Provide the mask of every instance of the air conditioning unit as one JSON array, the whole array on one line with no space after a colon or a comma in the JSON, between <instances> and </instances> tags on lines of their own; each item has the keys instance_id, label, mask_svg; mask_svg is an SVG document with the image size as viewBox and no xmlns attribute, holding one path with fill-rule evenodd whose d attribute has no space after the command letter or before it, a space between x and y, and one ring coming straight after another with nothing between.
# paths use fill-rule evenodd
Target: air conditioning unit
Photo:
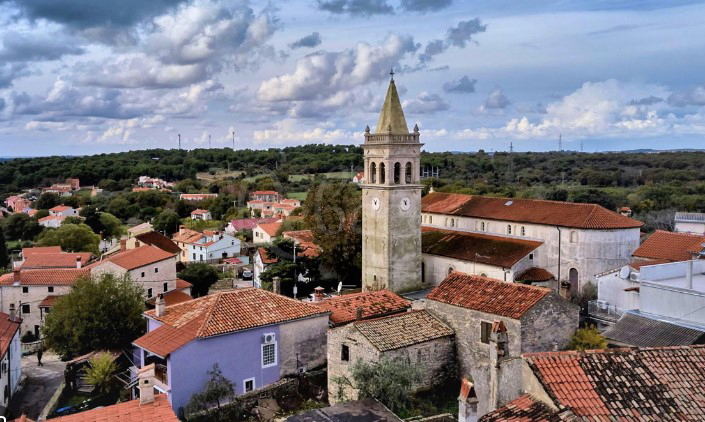
<instances>
[{"instance_id":1,"label":"air conditioning unit","mask_svg":"<svg viewBox=\"0 0 705 422\"><path fill-rule=\"evenodd\" d=\"M639 277L638 273L636 273L632 272L629 276L630 281L639 281Z\"/></svg>"},{"instance_id":2,"label":"air conditioning unit","mask_svg":"<svg viewBox=\"0 0 705 422\"><path fill-rule=\"evenodd\" d=\"M263 334L263 342L264 344L273 343L275 340L275 334L273 333L265 333L267 334Z\"/></svg>"}]
</instances>

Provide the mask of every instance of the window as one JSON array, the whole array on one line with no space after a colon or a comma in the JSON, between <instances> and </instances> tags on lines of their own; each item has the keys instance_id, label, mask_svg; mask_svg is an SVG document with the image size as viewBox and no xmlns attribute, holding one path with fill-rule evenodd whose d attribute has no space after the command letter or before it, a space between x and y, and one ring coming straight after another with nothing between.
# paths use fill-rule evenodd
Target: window
<instances>
[{"instance_id":1,"label":"window","mask_svg":"<svg viewBox=\"0 0 705 422\"><path fill-rule=\"evenodd\" d=\"M275 366L277 362L276 341L275 342L263 344L262 347L262 368L266 368L268 367Z\"/></svg>"},{"instance_id":2,"label":"window","mask_svg":"<svg viewBox=\"0 0 705 422\"><path fill-rule=\"evenodd\" d=\"M153 292L152 288L148 288L147 291L147 297L150 298L152 297L153 293Z\"/></svg>"},{"instance_id":3,"label":"window","mask_svg":"<svg viewBox=\"0 0 705 422\"><path fill-rule=\"evenodd\" d=\"M350 359L350 355L349 346L344 344L343 344L341 348L341 361L349 361Z\"/></svg>"},{"instance_id":4,"label":"window","mask_svg":"<svg viewBox=\"0 0 705 422\"><path fill-rule=\"evenodd\" d=\"M571 231L570 236L570 242L573 243L577 243L578 241L578 233L575 231Z\"/></svg>"},{"instance_id":5,"label":"window","mask_svg":"<svg viewBox=\"0 0 705 422\"><path fill-rule=\"evenodd\" d=\"M405 184L409 184L413 182L413 178L412 174L413 172L412 167L413 169L411 161L406 163L405 180Z\"/></svg>"},{"instance_id":6,"label":"window","mask_svg":"<svg viewBox=\"0 0 705 422\"><path fill-rule=\"evenodd\" d=\"M482 321L481 324L481 342L487 344L489 344L492 324L489 322Z\"/></svg>"},{"instance_id":7,"label":"window","mask_svg":"<svg viewBox=\"0 0 705 422\"><path fill-rule=\"evenodd\" d=\"M384 184L386 181L386 174L385 163L380 163L380 184Z\"/></svg>"},{"instance_id":8,"label":"window","mask_svg":"<svg viewBox=\"0 0 705 422\"><path fill-rule=\"evenodd\" d=\"M165 282L163 284L163 291L166 292L168 291L168 284L169 283Z\"/></svg>"},{"instance_id":9,"label":"window","mask_svg":"<svg viewBox=\"0 0 705 422\"><path fill-rule=\"evenodd\" d=\"M182 256L185 257L186 255L186 251L184 251L186 250L182 251Z\"/></svg>"},{"instance_id":10,"label":"window","mask_svg":"<svg viewBox=\"0 0 705 422\"><path fill-rule=\"evenodd\" d=\"M22 288L22 293L28 293L28 287L24 286Z\"/></svg>"},{"instance_id":11,"label":"window","mask_svg":"<svg viewBox=\"0 0 705 422\"><path fill-rule=\"evenodd\" d=\"M486 227L486 226L485 222L481 222L481 223L480 227L481 231L485 231Z\"/></svg>"},{"instance_id":12,"label":"window","mask_svg":"<svg viewBox=\"0 0 705 422\"><path fill-rule=\"evenodd\" d=\"M481 273L480 276L483 277L487 277L489 276L485 273Z\"/></svg>"},{"instance_id":13,"label":"window","mask_svg":"<svg viewBox=\"0 0 705 422\"><path fill-rule=\"evenodd\" d=\"M400 184L401 182L401 164L397 162L397 163L394 164L394 184Z\"/></svg>"},{"instance_id":14,"label":"window","mask_svg":"<svg viewBox=\"0 0 705 422\"><path fill-rule=\"evenodd\" d=\"M53 293L54 291L54 286L48 286L48 291L49 293Z\"/></svg>"},{"instance_id":15,"label":"window","mask_svg":"<svg viewBox=\"0 0 705 422\"><path fill-rule=\"evenodd\" d=\"M452 274L454 272L454 268L453 267L449 267L448 271L447 272L448 275Z\"/></svg>"},{"instance_id":16,"label":"window","mask_svg":"<svg viewBox=\"0 0 705 422\"><path fill-rule=\"evenodd\" d=\"M432 224L433 222L432 216L429 216L428 219L429 220L429 224Z\"/></svg>"},{"instance_id":17,"label":"window","mask_svg":"<svg viewBox=\"0 0 705 422\"><path fill-rule=\"evenodd\" d=\"M30 305L28 304L23 304L22 307L22 313L25 314L29 314L30 312Z\"/></svg>"},{"instance_id":18,"label":"window","mask_svg":"<svg viewBox=\"0 0 705 422\"><path fill-rule=\"evenodd\" d=\"M248 378L250 379L245 379L243 382L243 393L247 393L254 390L255 388L255 379L253 378Z\"/></svg>"},{"instance_id":19,"label":"window","mask_svg":"<svg viewBox=\"0 0 705 422\"><path fill-rule=\"evenodd\" d=\"M526 230L524 226L522 226L521 229L521 235L524 236L526 235Z\"/></svg>"},{"instance_id":20,"label":"window","mask_svg":"<svg viewBox=\"0 0 705 422\"><path fill-rule=\"evenodd\" d=\"M193 260L196 260L196 255L197 254L193 253Z\"/></svg>"},{"instance_id":21,"label":"window","mask_svg":"<svg viewBox=\"0 0 705 422\"><path fill-rule=\"evenodd\" d=\"M141 272L141 277L145 277L145 272Z\"/></svg>"},{"instance_id":22,"label":"window","mask_svg":"<svg viewBox=\"0 0 705 422\"><path fill-rule=\"evenodd\" d=\"M529 255L529 260L533 260L534 258L534 254L532 253L530 254Z\"/></svg>"},{"instance_id":23,"label":"window","mask_svg":"<svg viewBox=\"0 0 705 422\"><path fill-rule=\"evenodd\" d=\"M200 261L201 261L205 260L203 258L203 254L200 254Z\"/></svg>"},{"instance_id":24,"label":"window","mask_svg":"<svg viewBox=\"0 0 705 422\"><path fill-rule=\"evenodd\" d=\"M159 269L160 268L155 268L154 271L154 273L158 273Z\"/></svg>"},{"instance_id":25,"label":"window","mask_svg":"<svg viewBox=\"0 0 705 422\"><path fill-rule=\"evenodd\" d=\"M512 227L511 225L507 225L507 234L511 235L512 233Z\"/></svg>"},{"instance_id":26,"label":"window","mask_svg":"<svg viewBox=\"0 0 705 422\"><path fill-rule=\"evenodd\" d=\"M377 179L377 168L376 163L372 162L370 165L370 168L369 173L370 171L371 180L370 180L372 184L376 183Z\"/></svg>"}]
</instances>

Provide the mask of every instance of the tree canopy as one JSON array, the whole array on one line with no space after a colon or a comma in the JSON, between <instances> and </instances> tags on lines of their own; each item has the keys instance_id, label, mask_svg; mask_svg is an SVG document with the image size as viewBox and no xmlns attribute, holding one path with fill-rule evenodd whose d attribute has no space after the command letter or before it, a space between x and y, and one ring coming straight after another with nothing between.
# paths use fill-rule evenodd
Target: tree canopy
<instances>
[{"instance_id":1,"label":"tree canopy","mask_svg":"<svg viewBox=\"0 0 705 422\"><path fill-rule=\"evenodd\" d=\"M161 213L153 220L153 224L154 230L165 233L168 236L173 235L172 234L177 232L181 223L181 219L177 213L171 210L166 210Z\"/></svg>"},{"instance_id":2,"label":"tree canopy","mask_svg":"<svg viewBox=\"0 0 705 422\"><path fill-rule=\"evenodd\" d=\"M212 266L205 263L194 263L186 266L178 275L178 277L192 284L191 295L195 298L207 295L209 291L210 286L218 281L218 271Z\"/></svg>"},{"instance_id":3,"label":"tree canopy","mask_svg":"<svg viewBox=\"0 0 705 422\"><path fill-rule=\"evenodd\" d=\"M45 229L37 239L37 246L60 246L63 251L70 252L90 252L98 256L99 250L100 236L94 233L88 225L82 223L80 224L65 224L56 229Z\"/></svg>"}]
</instances>

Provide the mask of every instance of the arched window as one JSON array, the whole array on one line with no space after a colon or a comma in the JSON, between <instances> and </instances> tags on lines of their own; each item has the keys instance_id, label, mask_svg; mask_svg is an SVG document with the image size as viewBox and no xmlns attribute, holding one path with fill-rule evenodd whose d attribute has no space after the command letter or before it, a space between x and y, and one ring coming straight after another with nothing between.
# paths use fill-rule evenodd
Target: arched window
<instances>
[{"instance_id":1,"label":"arched window","mask_svg":"<svg viewBox=\"0 0 705 422\"><path fill-rule=\"evenodd\" d=\"M487 277L489 276L485 273L481 273L480 276L483 277Z\"/></svg>"},{"instance_id":2,"label":"arched window","mask_svg":"<svg viewBox=\"0 0 705 422\"><path fill-rule=\"evenodd\" d=\"M481 231L485 231L486 227L486 226L485 222L481 222L481 226L480 224Z\"/></svg>"},{"instance_id":3,"label":"arched window","mask_svg":"<svg viewBox=\"0 0 705 422\"><path fill-rule=\"evenodd\" d=\"M449 267L447 273L449 275L450 275L455 271L453 267Z\"/></svg>"},{"instance_id":4,"label":"arched window","mask_svg":"<svg viewBox=\"0 0 705 422\"><path fill-rule=\"evenodd\" d=\"M379 167L380 171L379 180L380 178L380 184L385 184L386 182L386 168L385 163L380 163Z\"/></svg>"},{"instance_id":5,"label":"arched window","mask_svg":"<svg viewBox=\"0 0 705 422\"><path fill-rule=\"evenodd\" d=\"M512 233L512 227L511 225L507 225L507 234L511 235Z\"/></svg>"},{"instance_id":6,"label":"arched window","mask_svg":"<svg viewBox=\"0 0 705 422\"><path fill-rule=\"evenodd\" d=\"M575 231L571 231L570 236L570 242L573 243L577 243L578 241L578 233Z\"/></svg>"},{"instance_id":7,"label":"arched window","mask_svg":"<svg viewBox=\"0 0 705 422\"><path fill-rule=\"evenodd\" d=\"M369 174L370 172L370 182L373 184L377 183L377 168L376 163L372 162L370 165Z\"/></svg>"},{"instance_id":8,"label":"arched window","mask_svg":"<svg viewBox=\"0 0 705 422\"><path fill-rule=\"evenodd\" d=\"M572 267L569 271L569 288L571 295L576 294L579 292L579 274L577 269Z\"/></svg>"},{"instance_id":9,"label":"arched window","mask_svg":"<svg viewBox=\"0 0 705 422\"><path fill-rule=\"evenodd\" d=\"M522 226L521 229L521 235L524 236L526 235L526 230L524 226Z\"/></svg>"},{"instance_id":10,"label":"arched window","mask_svg":"<svg viewBox=\"0 0 705 422\"><path fill-rule=\"evenodd\" d=\"M405 179L405 184L409 184L413 183L413 179L412 175L413 171L413 167L411 162L407 162L406 164Z\"/></svg>"},{"instance_id":11,"label":"arched window","mask_svg":"<svg viewBox=\"0 0 705 422\"><path fill-rule=\"evenodd\" d=\"M433 222L432 216L429 216L428 219L429 220L429 224L432 224Z\"/></svg>"},{"instance_id":12,"label":"arched window","mask_svg":"<svg viewBox=\"0 0 705 422\"><path fill-rule=\"evenodd\" d=\"M455 227L455 219L453 218L451 218L451 227Z\"/></svg>"},{"instance_id":13,"label":"arched window","mask_svg":"<svg viewBox=\"0 0 705 422\"><path fill-rule=\"evenodd\" d=\"M444 224L446 226L450 225L449 224L449 219L446 217L444 221L445 221Z\"/></svg>"},{"instance_id":14,"label":"arched window","mask_svg":"<svg viewBox=\"0 0 705 422\"><path fill-rule=\"evenodd\" d=\"M394 184L400 184L401 182L401 164L398 162L394 164L394 176L393 181L394 179Z\"/></svg>"}]
</instances>

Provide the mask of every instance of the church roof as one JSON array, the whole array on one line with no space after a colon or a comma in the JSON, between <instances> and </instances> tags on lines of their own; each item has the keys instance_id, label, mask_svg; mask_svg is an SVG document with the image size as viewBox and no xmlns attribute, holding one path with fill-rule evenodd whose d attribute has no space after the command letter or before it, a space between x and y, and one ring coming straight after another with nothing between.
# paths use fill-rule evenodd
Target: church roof
<instances>
[{"instance_id":1,"label":"church roof","mask_svg":"<svg viewBox=\"0 0 705 422\"><path fill-rule=\"evenodd\" d=\"M398 134L408 134L409 132L396 87L393 78L389 85L384 103L382 107L376 129L376 133L389 133L389 127L391 127L391 133Z\"/></svg>"}]
</instances>

